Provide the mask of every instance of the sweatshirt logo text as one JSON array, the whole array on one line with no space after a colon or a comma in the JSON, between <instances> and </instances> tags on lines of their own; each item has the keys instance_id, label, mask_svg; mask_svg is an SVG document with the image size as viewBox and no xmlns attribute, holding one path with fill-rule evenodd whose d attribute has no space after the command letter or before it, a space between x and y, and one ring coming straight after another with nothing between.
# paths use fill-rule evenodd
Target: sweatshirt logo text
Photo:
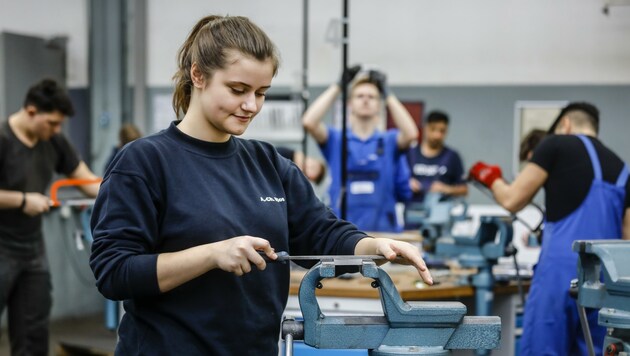
<instances>
[{"instance_id":1,"label":"sweatshirt logo text","mask_svg":"<svg viewBox=\"0 0 630 356\"><path fill-rule=\"evenodd\" d=\"M285 202L285 198L271 197L260 197L260 201L263 202Z\"/></svg>"}]
</instances>

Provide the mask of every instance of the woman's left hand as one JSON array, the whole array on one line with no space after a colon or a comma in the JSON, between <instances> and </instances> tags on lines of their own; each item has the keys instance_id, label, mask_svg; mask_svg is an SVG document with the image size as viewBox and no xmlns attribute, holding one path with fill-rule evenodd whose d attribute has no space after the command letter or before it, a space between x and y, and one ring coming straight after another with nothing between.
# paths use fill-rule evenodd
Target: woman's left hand
<instances>
[{"instance_id":1,"label":"woman's left hand","mask_svg":"<svg viewBox=\"0 0 630 356\"><path fill-rule=\"evenodd\" d=\"M366 254L376 254L383 255L387 260L402 264L406 264L414 266L418 271L424 282L430 285L433 285L433 280L419 249L409 243L386 238L366 238L359 241L355 249L355 254L359 255Z\"/></svg>"}]
</instances>

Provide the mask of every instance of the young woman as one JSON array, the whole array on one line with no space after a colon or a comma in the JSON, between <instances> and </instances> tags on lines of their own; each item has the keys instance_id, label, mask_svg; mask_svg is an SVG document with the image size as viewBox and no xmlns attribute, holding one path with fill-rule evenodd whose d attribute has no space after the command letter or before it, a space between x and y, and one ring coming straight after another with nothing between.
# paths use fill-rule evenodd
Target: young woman
<instances>
[{"instance_id":1,"label":"young woman","mask_svg":"<svg viewBox=\"0 0 630 356\"><path fill-rule=\"evenodd\" d=\"M109 167L95 205L92 220L94 240L90 264L94 272L99 290L108 298L123 300L126 312L120 326L116 354L180 355L276 355L281 316L288 296L289 265L266 263L261 253L272 259L278 258L274 251L287 251L291 254L382 254L391 260L400 255L416 267L424 280L433 283L417 248L409 244L386 239L369 238L352 224L338 219L316 198L308 181L296 166L278 154L271 144L234 137L244 132L261 107L279 63L276 47L261 29L244 17L208 16L198 22L179 52L179 69L175 76L176 88L173 100L175 111L185 116L160 133L137 140L124 147Z\"/></svg>"}]
</instances>

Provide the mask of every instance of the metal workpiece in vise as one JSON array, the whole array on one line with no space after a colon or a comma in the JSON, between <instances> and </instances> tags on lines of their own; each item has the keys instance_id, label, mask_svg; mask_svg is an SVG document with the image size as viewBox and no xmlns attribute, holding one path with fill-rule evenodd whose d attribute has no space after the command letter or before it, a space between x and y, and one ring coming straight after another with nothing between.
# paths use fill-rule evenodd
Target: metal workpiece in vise
<instances>
[{"instance_id":1,"label":"metal workpiece in vise","mask_svg":"<svg viewBox=\"0 0 630 356\"><path fill-rule=\"evenodd\" d=\"M630 241L616 240L594 240L592 241L574 241L572 250L578 253L578 278L576 282L578 303L580 308L599 308L598 324L609 329L604 341L603 355L630 355L630 263L627 262L630 255ZM581 315L585 312L581 309Z\"/></svg>"},{"instance_id":2,"label":"metal workpiece in vise","mask_svg":"<svg viewBox=\"0 0 630 356\"><path fill-rule=\"evenodd\" d=\"M355 262L355 266L364 277L373 279L372 286L378 288L384 315L344 316L327 316L322 313L316 298L316 289L322 287L321 280L327 278L333 278L347 271L349 265L345 264L342 272L338 270L334 261L323 261L318 263L305 274L299 289L299 301L304 320L284 319L282 326L282 334L286 344L286 355L292 355L292 340L304 340L305 344L320 349L367 349L370 356L415 355L449 355L452 349L493 349L499 346L501 331L501 324L499 316L477 317L466 316L466 306L458 302L404 302L388 274L371 260L360 260Z\"/></svg>"}]
</instances>

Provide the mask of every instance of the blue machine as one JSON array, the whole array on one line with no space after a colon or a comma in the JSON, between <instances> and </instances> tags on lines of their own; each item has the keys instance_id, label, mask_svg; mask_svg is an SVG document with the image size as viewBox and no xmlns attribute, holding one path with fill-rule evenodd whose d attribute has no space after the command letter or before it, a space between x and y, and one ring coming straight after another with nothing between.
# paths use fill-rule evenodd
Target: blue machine
<instances>
[{"instance_id":1,"label":"blue machine","mask_svg":"<svg viewBox=\"0 0 630 356\"><path fill-rule=\"evenodd\" d=\"M435 256L427 259L444 257L457 259L462 267L478 268L478 272L472 279L471 284L477 288L477 315L489 315L491 304L482 301L492 301L492 289L494 285L494 279L492 275L492 266L498 263L498 258L513 255L516 251L511 244L513 235L512 222L514 218L505 216L481 216L480 221L480 226L475 236L451 236L452 227L458 221L468 220L467 211L468 206L464 203L449 199L444 200L441 194L428 193L422 209L407 212L406 216L414 223L420 224L420 231L423 238L423 248ZM452 215L451 210L458 204L463 204L464 209L461 215Z\"/></svg>"},{"instance_id":2,"label":"blue machine","mask_svg":"<svg viewBox=\"0 0 630 356\"><path fill-rule=\"evenodd\" d=\"M490 315L493 292L495 282L492 272L492 267L497 264L498 258L506 256L512 253L509 249L513 234L511 217L483 216L480 219L480 226L474 237L464 236L445 236L438 239L436 245L436 255L456 258L462 267L477 268L477 273L472 277L471 284L475 287L476 315Z\"/></svg>"},{"instance_id":3,"label":"blue machine","mask_svg":"<svg viewBox=\"0 0 630 356\"><path fill-rule=\"evenodd\" d=\"M441 194L429 193L426 197L422 209L407 212L406 216L411 222L420 224L420 231L423 237L423 248L431 254L426 257L428 263L438 258L456 258L462 267L477 268L477 272L468 283L475 287L475 299L476 315L487 316L491 313L495 281L492 271L492 267L497 264L499 257L514 255L516 251L511 244L513 235L512 222L513 217L503 216L481 216L480 221L480 226L475 236L451 236L452 227L458 221L463 221L467 219L467 210L468 206L464 203L449 199L444 200ZM458 204L463 204L464 209L462 214L454 216L451 211ZM476 355L486 355L490 352L483 350L477 350Z\"/></svg>"},{"instance_id":4,"label":"blue machine","mask_svg":"<svg viewBox=\"0 0 630 356\"><path fill-rule=\"evenodd\" d=\"M500 318L496 316L482 317L468 317L466 307L460 302L404 302L387 273L377 266L374 261L367 259L353 259L349 258L340 263L334 260L322 260L307 272L302 281L299 290L299 302L304 320L285 319L282 324L282 335L286 342L286 356L293 356L293 340L304 340L305 344L322 349L367 349L369 355L375 356L396 355L449 355L451 349L493 349L499 346L501 330ZM325 278L333 278L348 271L348 268L358 269L363 276L374 280L372 286L379 289L384 316L327 316L322 313L316 298L315 289L321 287L321 280ZM337 269L337 265L343 265L343 271Z\"/></svg>"},{"instance_id":5,"label":"blue machine","mask_svg":"<svg viewBox=\"0 0 630 356\"><path fill-rule=\"evenodd\" d=\"M598 320L598 324L609 329L604 341L604 347L603 354L607 356L620 355L630 355L630 264L628 260L630 253L630 241L614 240L597 240L595 241L575 241L572 246L574 251L578 253L578 278L572 286L578 289L578 301L581 322L585 318L584 307L595 308L600 308ZM591 340L588 330L588 324L583 323L586 340ZM588 345L592 352L592 342Z\"/></svg>"},{"instance_id":6,"label":"blue machine","mask_svg":"<svg viewBox=\"0 0 630 356\"><path fill-rule=\"evenodd\" d=\"M420 226L420 232L423 237L423 249L432 254L435 250L435 243L438 238L445 235L449 235L454 224L459 221L464 221L468 219L467 213L468 207L467 203L463 200L447 197L442 194L436 193L427 193L424 202L409 205L405 211L405 221L411 224ZM459 205L463 207L462 213L458 215L452 215L452 209Z\"/></svg>"}]
</instances>

